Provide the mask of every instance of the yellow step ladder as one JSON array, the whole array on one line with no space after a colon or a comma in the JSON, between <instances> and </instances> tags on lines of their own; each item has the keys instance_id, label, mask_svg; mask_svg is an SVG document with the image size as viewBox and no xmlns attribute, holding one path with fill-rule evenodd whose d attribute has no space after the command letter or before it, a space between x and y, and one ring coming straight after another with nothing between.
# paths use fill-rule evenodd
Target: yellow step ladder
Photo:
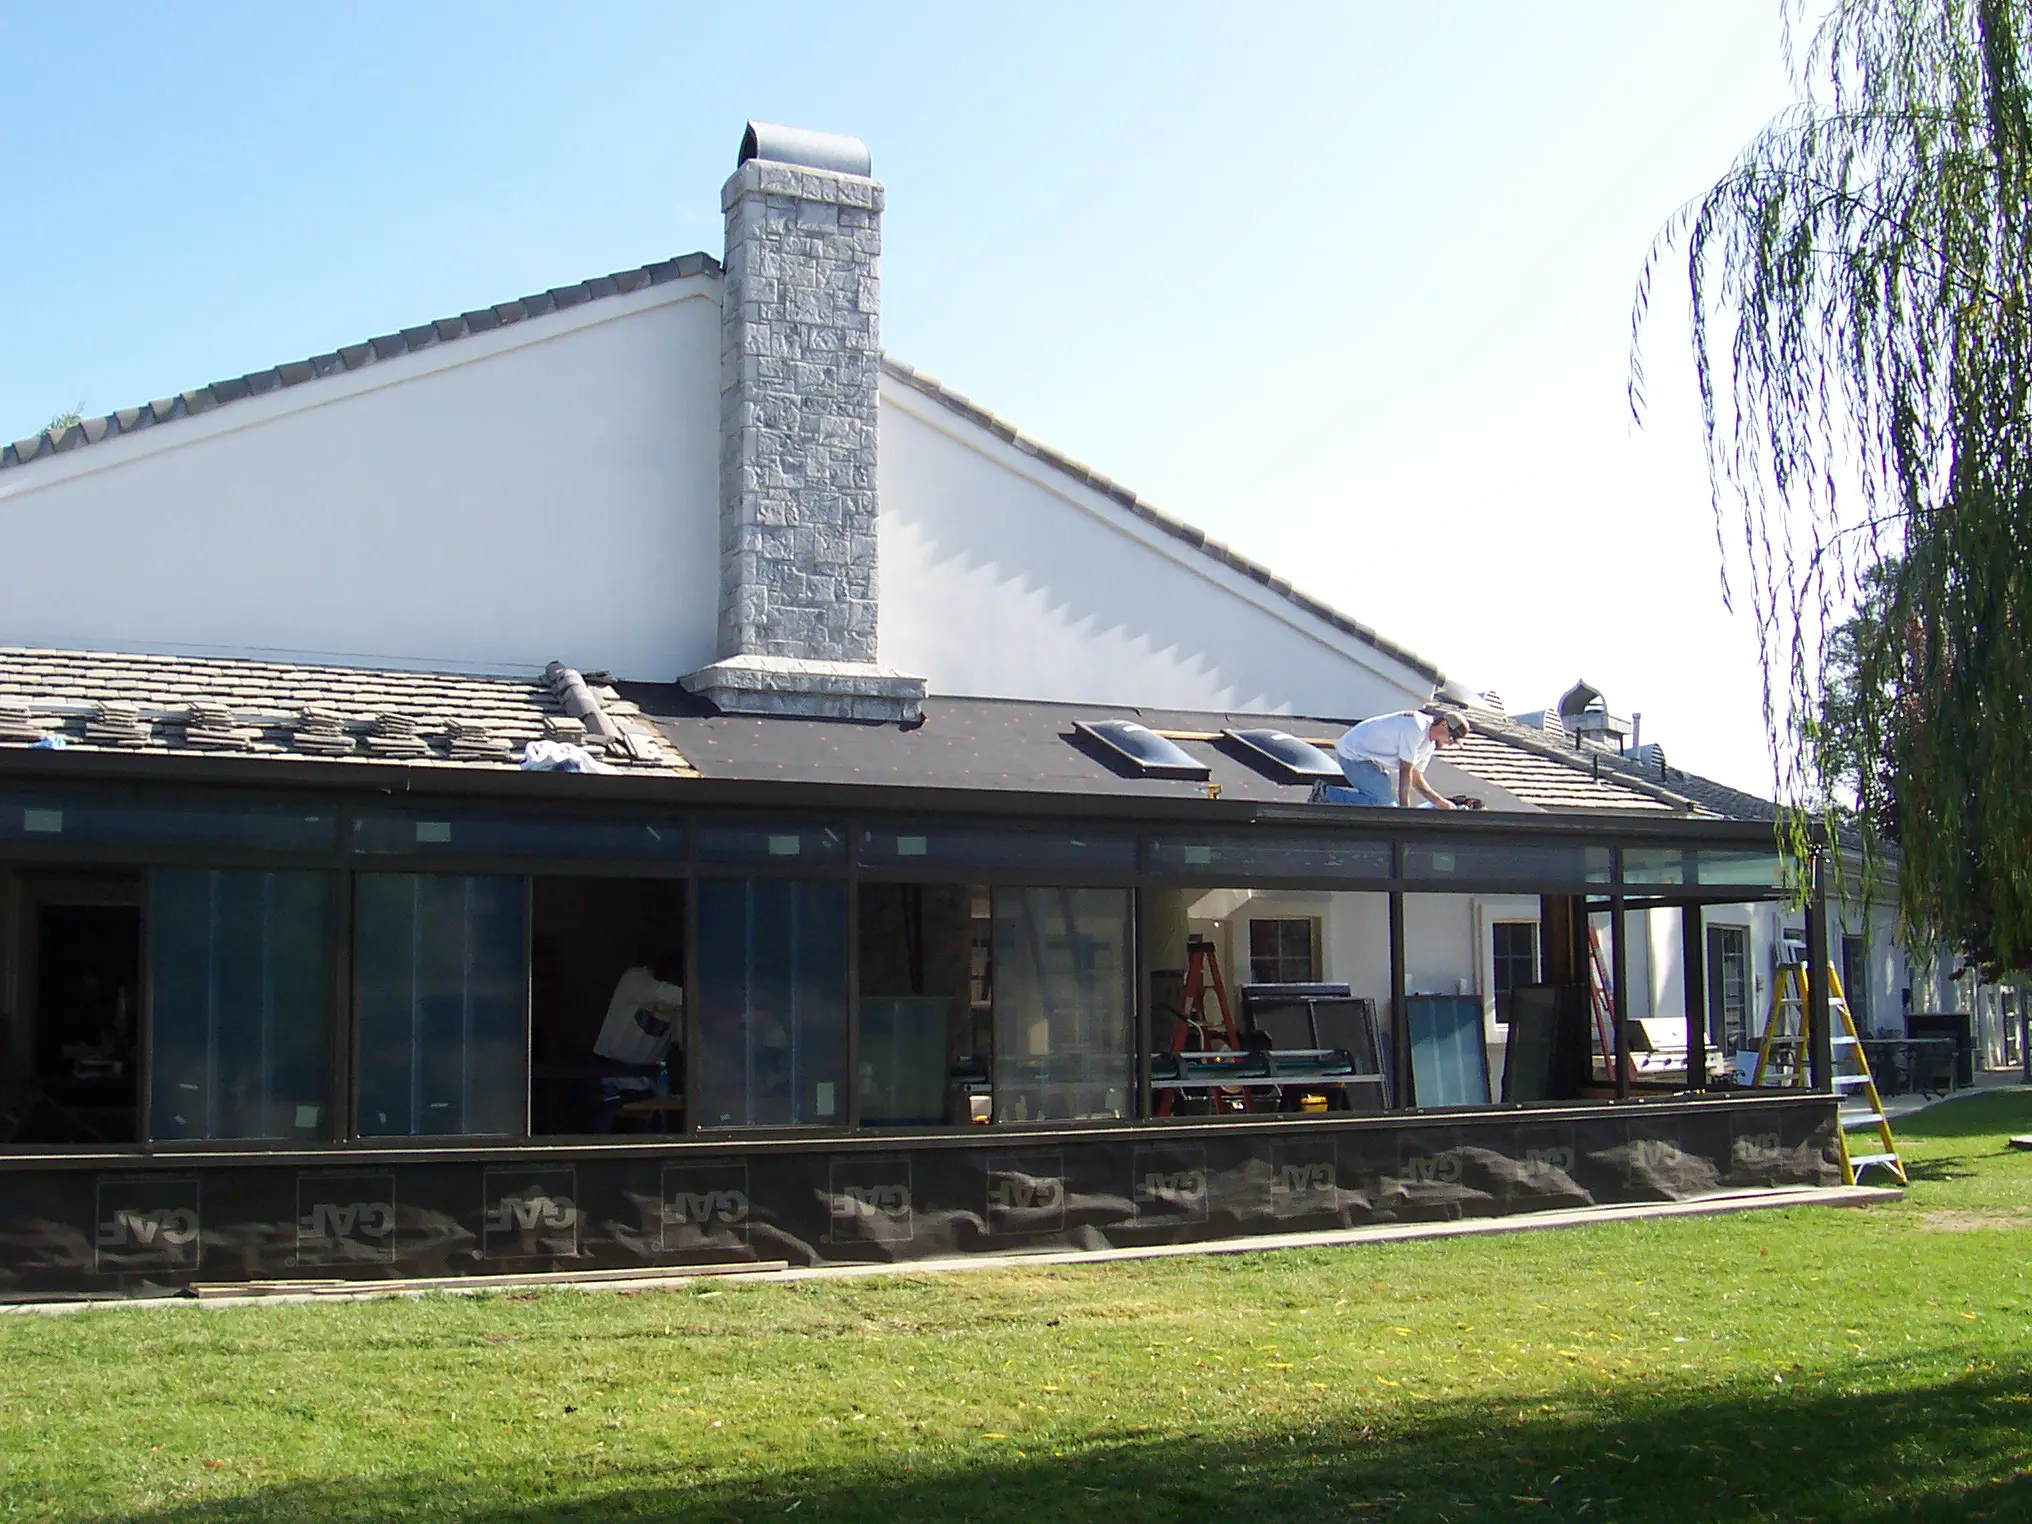
<instances>
[{"instance_id":1,"label":"yellow step ladder","mask_svg":"<svg viewBox=\"0 0 2032 1524\"><path fill-rule=\"evenodd\" d=\"M1901 1186L1909 1182L1837 973L1830 966L1826 971L1833 1060L1832 1084L1840 1102L1838 1135L1844 1183L1854 1185L1864 1170L1875 1165L1893 1176ZM1807 995L1807 965L1787 963L1777 967L1771 1008L1759 1049L1752 1085L1764 1086L1768 1072L1774 1085L1806 1088L1810 1083L1812 1030ZM1875 1152L1851 1153L1848 1133L1873 1126L1879 1145Z\"/></svg>"}]
</instances>

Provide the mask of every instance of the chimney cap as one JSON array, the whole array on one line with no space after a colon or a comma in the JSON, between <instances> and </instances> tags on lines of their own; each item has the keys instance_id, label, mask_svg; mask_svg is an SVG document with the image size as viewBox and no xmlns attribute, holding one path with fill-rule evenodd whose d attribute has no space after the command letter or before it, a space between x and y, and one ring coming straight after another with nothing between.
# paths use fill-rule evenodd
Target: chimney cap
<instances>
[{"instance_id":1,"label":"chimney cap","mask_svg":"<svg viewBox=\"0 0 2032 1524\"><path fill-rule=\"evenodd\" d=\"M871 158L866 144L857 138L750 120L746 125L736 167L756 159L862 177L871 177Z\"/></svg>"}]
</instances>

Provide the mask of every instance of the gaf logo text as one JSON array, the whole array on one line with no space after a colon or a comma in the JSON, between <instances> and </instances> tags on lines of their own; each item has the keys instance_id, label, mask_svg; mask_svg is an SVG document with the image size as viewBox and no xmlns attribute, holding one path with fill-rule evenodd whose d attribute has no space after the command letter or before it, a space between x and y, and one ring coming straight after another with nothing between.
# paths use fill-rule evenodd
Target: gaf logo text
<instances>
[{"instance_id":1,"label":"gaf logo text","mask_svg":"<svg viewBox=\"0 0 2032 1524\"><path fill-rule=\"evenodd\" d=\"M838 1210L841 1216L860 1219L881 1218L900 1220L907 1218L911 1211L910 1189L900 1184L881 1185L845 1185L840 1193Z\"/></svg>"},{"instance_id":2,"label":"gaf logo text","mask_svg":"<svg viewBox=\"0 0 2032 1524\"><path fill-rule=\"evenodd\" d=\"M395 1181L391 1174L356 1174L305 1173L297 1179L297 1264L318 1264L342 1261L392 1262L397 1236Z\"/></svg>"},{"instance_id":3,"label":"gaf logo text","mask_svg":"<svg viewBox=\"0 0 2032 1524\"><path fill-rule=\"evenodd\" d=\"M96 1247L102 1250L143 1249L180 1249L195 1242L199 1235L198 1213L191 1208L172 1207L160 1209L119 1209L98 1223Z\"/></svg>"},{"instance_id":4,"label":"gaf logo text","mask_svg":"<svg viewBox=\"0 0 2032 1524\"><path fill-rule=\"evenodd\" d=\"M1400 1170L1400 1180L1406 1184L1437 1184L1452 1185L1461 1183L1463 1173L1461 1159L1457 1153L1448 1152L1437 1155L1418 1155L1405 1159Z\"/></svg>"},{"instance_id":5,"label":"gaf logo text","mask_svg":"<svg viewBox=\"0 0 2032 1524\"><path fill-rule=\"evenodd\" d=\"M1757 1159L1774 1159L1782 1153L1781 1137L1777 1133L1740 1134L1735 1141L1738 1153L1747 1157Z\"/></svg>"},{"instance_id":6,"label":"gaf logo text","mask_svg":"<svg viewBox=\"0 0 2032 1524\"><path fill-rule=\"evenodd\" d=\"M1287 1162L1282 1165L1273 1183L1273 1189L1283 1194L1307 1194L1333 1191L1335 1185L1335 1170L1331 1164L1322 1162L1308 1163Z\"/></svg>"},{"instance_id":7,"label":"gaf logo text","mask_svg":"<svg viewBox=\"0 0 2032 1524\"><path fill-rule=\"evenodd\" d=\"M392 1203L385 1201L360 1201L356 1202L315 1202L299 1220L300 1238L315 1240L384 1239L395 1230L395 1215Z\"/></svg>"},{"instance_id":8,"label":"gaf logo text","mask_svg":"<svg viewBox=\"0 0 2032 1524\"><path fill-rule=\"evenodd\" d=\"M999 1211L1056 1211L1063 1208L1065 1193L1062 1179L1053 1177L1040 1178L1021 1175L1006 1176L995 1182L990 1189L990 1203Z\"/></svg>"},{"instance_id":9,"label":"gaf logo text","mask_svg":"<svg viewBox=\"0 0 2032 1524\"><path fill-rule=\"evenodd\" d=\"M1204 1195L1206 1188L1204 1171L1187 1169L1179 1171L1156 1171L1145 1173L1135 1185L1135 1199L1140 1204L1193 1201Z\"/></svg>"},{"instance_id":10,"label":"gaf logo text","mask_svg":"<svg viewBox=\"0 0 2032 1524\"><path fill-rule=\"evenodd\" d=\"M1527 1170L1533 1173L1570 1173L1575 1166L1575 1151L1571 1146L1556 1145L1541 1147L1528 1148L1523 1151L1522 1162Z\"/></svg>"},{"instance_id":11,"label":"gaf logo text","mask_svg":"<svg viewBox=\"0 0 2032 1524\"><path fill-rule=\"evenodd\" d=\"M703 1227L715 1224L737 1225L747 1221L750 1207L748 1193L739 1189L698 1191L676 1191L666 1203L665 1214L667 1222L674 1225L695 1225Z\"/></svg>"},{"instance_id":12,"label":"gaf logo text","mask_svg":"<svg viewBox=\"0 0 2032 1524\"><path fill-rule=\"evenodd\" d=\"M571 1198L538 1193L503 1196L487 1215L486 1228L490 1233L533 1232L541 1229L560 1230L573 1228L577 1221L577 1209Z\"/></svg>"},{"instance_id":13,"label":"gaf logo text","mask_svg":"<svg viewBox=\"0 0 2032 1524\"><path fill-rule=\"evenodd\" d=\"M1631 1160L1633 1167L1641 1169L1658 1169L1675 1167L1684 1157L1684 1153L1675 1142L1661 1139L1634 1139L1631 1148Z\"/></svg>"}]
</instances>

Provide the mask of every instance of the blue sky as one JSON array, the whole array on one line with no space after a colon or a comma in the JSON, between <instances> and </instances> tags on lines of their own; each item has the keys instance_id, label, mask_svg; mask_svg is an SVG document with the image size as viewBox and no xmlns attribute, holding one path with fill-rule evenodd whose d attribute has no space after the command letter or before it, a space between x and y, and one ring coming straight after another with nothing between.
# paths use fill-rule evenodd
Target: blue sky
<instances>
[{"instance_id":1,"label":"blue sky","mask_svg":"<svg viewBox=\"0 0 2032 1524\"><path fill-rule=\"evenodd\" d=\"M8 186L0 205L0 437L24 436L70 405L103 412L457 311L721 242L717 195L749 116L861 135L888 190L883 335L888 349L1518 708L1539 707L1584 675L1681 763L1753 788L1766 782L1753 630L1722 608L1717 547L1678 317L1684 288L1667 288L1650 352L1655 406L1640 432L1623 401L1630 294L1651 235L1786 101L1777 0L1464 0L1458 4L905 6L125 5L73 10L0 0L0 151Z\"/></svg>"}]
</instances>

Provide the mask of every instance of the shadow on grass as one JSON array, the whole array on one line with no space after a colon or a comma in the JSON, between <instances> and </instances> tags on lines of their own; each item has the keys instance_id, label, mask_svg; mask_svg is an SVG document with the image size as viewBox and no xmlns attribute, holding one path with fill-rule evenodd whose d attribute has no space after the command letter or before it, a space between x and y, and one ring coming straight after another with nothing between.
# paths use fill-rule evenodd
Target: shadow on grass
<instances>
[{"instance_id":1,"label":"shadow on grass","mask_svg":"<svg viewBox=\"0 0 2032 1524\"><path fill-rule=\"evenodd\" d=\"M1315 1425L1266 1426L1248 1441L1201 1442L1175 1433L1111 1433L1079 1438L982 1440L979 1458L906 1464L901 1449L872 1449L858 1468L799 1473L793 1465L736 1478L646 1462L589 1479L570 1460L519 1460L486 1475L421 1474L269 1489L116 1518L135 1524L217 1524L221 1521L439 1519L505 1524L651 1519L682 1521L876 1521L881 1524L1101 1521L1380 1519L1610 1519L1656 1524L1723 1519L1817 1520L1872 1524L2032 1518L2032 1449L2023 1402L2030 1370L2016 1369L1864 1399L1823 1384L1697 1395L1656 1387L1607 1395L1572 1394L1557 1404L1449 1405L1376 1414L1374 1428L1345 1413Z\"/></svg>"},{"instance_id":2,"label":"shadow on grass","mask_svg":"<svg viewBox=\"0 0 2032 1524\"><path fill-rule=\"evenodd\" d=\"M1976 1138L1994 1134L1998 1149L2004 1147L2003 1135L2032 1131L2032 1091L2006 1091L1969 1095L1933 1106L1892 1123L1897 1135L1919 1140Z\"/></svg>"},{"instance_id":3,"label":"shadow on grass","mask_svg":"<svg viewBox=\"0 0 2032 1524\"><path fill-rule=\"evenodd\" d=\"M1930 1184L1949 1183L1973 1178L1977 1172L1964 1164L1962 1154L1947 1159L1903 1160L1909 1184Z\"/></svg>"}]
</instances>

